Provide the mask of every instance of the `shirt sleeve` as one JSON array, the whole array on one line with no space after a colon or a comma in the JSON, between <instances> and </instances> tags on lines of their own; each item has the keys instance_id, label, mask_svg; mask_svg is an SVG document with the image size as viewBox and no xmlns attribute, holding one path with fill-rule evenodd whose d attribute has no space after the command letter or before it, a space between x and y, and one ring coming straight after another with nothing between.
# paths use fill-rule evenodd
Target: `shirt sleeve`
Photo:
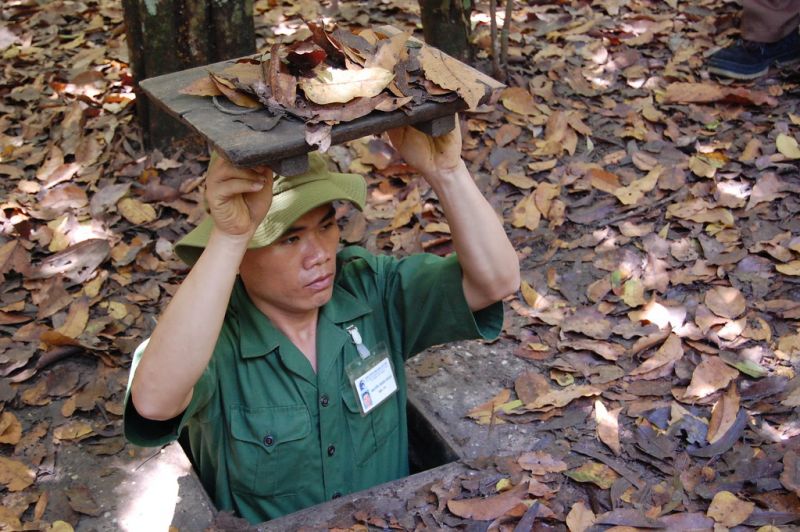
<instances>
[{"instance_id":1,"label":"shirt sleeve","mask_svg":"<svg viewBox=\"0 0 800 532\"><path fill-rule=\"evenodd\" d=\"M501 300L474 313L470 310L463 291L461 268L455 253L445 258L430 254L417 254L399 260L386 256L378 257L386 284L384 298L393 327L397 324L402 332L403 357L407 358L431 346L454 341L478 338L488 340L496 338L501 333L503 322L503 306Z\"/></svg>"},{"instance_id":2,"label":"shirt sleeve","mask_svg":"<svg viewBox=\"0 0 800 532\"><path fill-rule=\"evenodd\" d=\"M215 363L216 356L212 355L211 359L194 388L191 401L183 413L169 420L160 421L148 419L140 415L133 404L130 391L134 375L149 339L138 346L134 354L124 404L124 435L133 444L145 447L152 447L164 445L177 439L183 429L191 418L203 412L205 416L209 416L217 386ZM226 336L224 327L215 350L219 349L220 344Z\"/></svg>"}]
</instances>

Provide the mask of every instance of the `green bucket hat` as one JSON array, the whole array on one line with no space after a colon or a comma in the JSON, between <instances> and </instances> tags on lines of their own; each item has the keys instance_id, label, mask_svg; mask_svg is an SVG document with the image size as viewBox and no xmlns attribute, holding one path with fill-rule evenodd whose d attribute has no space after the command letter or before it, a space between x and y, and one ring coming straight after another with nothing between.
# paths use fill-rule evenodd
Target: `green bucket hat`
<instances>
[{"instance_id":1,"label":"green bucket hat","mask_svg":"<svg viewBox=\"0 0 800 532\"><path fill-rule=\"evenodd\" d=\"M362 175L332 172L328 168L325 158L318 151L308 154L309 164L308 172L295 176L275 176L273 184L273 199L268 213L256 230L247 249L261 248L272 244L300 217L317 207L336 200L346 200L352 202L359 210L363 210L366 199L366 184ZM196 262L206 245L213 227L213 220L209 215L193 230L175 244L174 249L179 258L191 266Z\"/></svg>"}]
</instances>

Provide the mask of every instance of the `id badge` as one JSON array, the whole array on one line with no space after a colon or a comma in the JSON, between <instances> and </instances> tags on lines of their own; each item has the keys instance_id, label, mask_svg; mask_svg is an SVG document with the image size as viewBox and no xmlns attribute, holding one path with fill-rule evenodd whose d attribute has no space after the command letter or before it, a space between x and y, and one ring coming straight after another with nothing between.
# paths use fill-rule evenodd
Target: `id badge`
<instances>
[{"instance_id":1,"label":"id badge","mask_svg":"<svg viewBox=\"0 0 800 532\"><path fill-rule=\"evenodd\" d=\"M370 350L362 343L360 335L356 327L352 326L347 329L353 340L359 353L359 358L348 364L345 369L358 403L362 416L366 415L372 410L394 394L397 390L397 383L388 350L384 344L380 343Z\"/></svg>"}]
</instances>

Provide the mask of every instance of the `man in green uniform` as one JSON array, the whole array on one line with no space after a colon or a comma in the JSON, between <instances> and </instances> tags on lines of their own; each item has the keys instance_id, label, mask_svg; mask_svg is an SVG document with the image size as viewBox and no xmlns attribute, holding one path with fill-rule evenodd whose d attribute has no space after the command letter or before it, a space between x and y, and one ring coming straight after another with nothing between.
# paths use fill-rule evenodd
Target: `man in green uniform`
<instances>
[{"instance_id":1,"label":"man in green uniform","mask_svg":"<svg viewBox=\"0 0 800 532\"><path fill-rule=\"evenodd\" d=\"M502 325L502 298L518 290L519 261L493 209L478 191L460 155L460 130L434 139L406 126L389 132L392 143L405 160L422 174L437 194L449 224L456 253L446 259L423 253L399 260L351 246L337 253L340 236L331 202L346 199L362 209L367 191L362 176L330 172L321 156L310 156L310 170L301 176L273 179L270 170L237 168L221 157L213 157L207 176L206 196L211 216L176 245L176 253L193 266L166 309L150 339L135 354L125 411L125 433L134 444L154 446L173 440L186 427L199 476L219 509L232 510L254 524L408 474L404 360L432 345L461 339L496 337Z\"/></svg>"}]
</instances>

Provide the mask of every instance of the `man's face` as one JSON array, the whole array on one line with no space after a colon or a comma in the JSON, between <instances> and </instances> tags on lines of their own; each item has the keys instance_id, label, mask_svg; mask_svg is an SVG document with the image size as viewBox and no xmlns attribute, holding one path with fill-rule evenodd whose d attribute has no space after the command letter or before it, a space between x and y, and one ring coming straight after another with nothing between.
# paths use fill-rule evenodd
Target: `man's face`
<instances>
[{"instance_id":1,"label":"man's face","mask_svg":"<svg viewBox=\"0 0 800 532\"><path fill-rule=\"evenodd\" d=\"M333 281L336 271L335 257L338 245L340 232L335 219L335 211L329 203L310 211L297 220L277 241L267 247L247 250L241 263L239 272L249 295L259 309L268 315L272 312L295 314L302 314L320 307L330 300L333 290Z\"/></svg>"}]
</instances>

